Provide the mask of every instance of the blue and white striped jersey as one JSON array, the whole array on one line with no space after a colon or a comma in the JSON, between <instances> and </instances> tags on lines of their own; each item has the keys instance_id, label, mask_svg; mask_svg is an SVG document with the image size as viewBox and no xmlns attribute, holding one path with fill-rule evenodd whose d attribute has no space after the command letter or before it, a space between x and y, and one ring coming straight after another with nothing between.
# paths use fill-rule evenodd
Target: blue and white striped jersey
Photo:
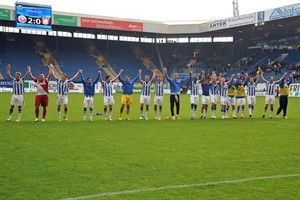
<instances>
[{"instance_id":1,"label":"blue and white striped jersey","mask_svg":"<svg viewBox=\"0 0 300 200\"><path fill-rule=\"evenodd\" d=\"M108 97L113 95L113 91L112 93L113 87L113 83L111 80L110 82L102 81L103 89L103 94L104 96L108 96Z\"/></svg>"},{"instance_id":2,"label":"blue and white striped jersey","mask_svg":"<svg viewBox=\"0 0 300 200\"><path fill-rule=\"evenodd\" d=\"M57 81L57 91L58 95L67 95L69 91L69 85L70 81L67 79L64 81L60 79L58 80Z\"/></svg>"},{"instance_id":3,"label":"blue and white striped jersey","mask_svg":"<svg viewBox=\"0 0 300 200\"><path fill-rule=\"evenodd\" d=\"M158 96L163 96L164 94L164 82L162 81L160 82L156 81L155 91L155 95Z\"/></svg>"},{"instance_id":4,"label":"blue and white striped jersey","mask_svg":"<svg viewBox=\"0 0 300 200\"><path fill-rule=\"evenodd\" d=\"M195 82L193 80L191 83L191 89L190 87L191 91L191 95L199 96L197 95L199 95L200 81L199 80Z\"/></svg>"},{"instance_id":5,"label":"blue and white striped jersey","mask_svg":"<svg viewBox=\"0 0 300 200\"><path fill-rule=\"evenodd\" d=\"M147 81L149 82L142 81L142 89L141 94L145 96L150 96L151 88L152 81Z\"/></svg>"},{"instance_id":6,"label":"blue and white striped jersey","mask_svg":"<svg viewBox=\"0 0 300 200\"><path fill-rule=\"evenodd\" d=\"M210 82L210 95L218 95L218 82Z\"/></svg>"},{"instance_id":7,"label":"blue and white striped jersey","mask_svg":"<svg viewBox=\"0 0 300 200\"><path fill-rule=\"evenodd\" d=\"M257 86L255 82L251 83L253 84L249 83L248 82L247 88L247 92L248 96L255 96L255 94L256 86Z\"/></svg>"},{"instance_id":8,"label":"blue and white striped jersey","mask_svg":"<svg viewBox=\"0 0 300 200\"><path fill-rule=\"evenodd\" d=\"M24 81L21 77L19 80L13 79L12 78L13 86L13 94L16 95L23 95L24 93Z\"/></svg>"},{"instance_id":9,"label":"blue and white striped jersey","mask_svg":"<svg viewBox=\"0 0 300 200\"><path fill-rule=\"evenodd\" d=\"M227 95L227 91L229 87L228 88L228 83L223 83L225 84L220 83L219 86L219 92L218 90L220 97L226 97Z\"/></svg>"},{"instance_id":10,"label":"blue and white striped jersey","mask_svg":"<svg viewBox=\"0 0 300 200\"><path fill-rule=\"evenodd\" d=\"M272 84L270 81L267 81L266 84L266 95L275 95L275 90L276 84L273 80Z\"/></svg>"}]
</instances>

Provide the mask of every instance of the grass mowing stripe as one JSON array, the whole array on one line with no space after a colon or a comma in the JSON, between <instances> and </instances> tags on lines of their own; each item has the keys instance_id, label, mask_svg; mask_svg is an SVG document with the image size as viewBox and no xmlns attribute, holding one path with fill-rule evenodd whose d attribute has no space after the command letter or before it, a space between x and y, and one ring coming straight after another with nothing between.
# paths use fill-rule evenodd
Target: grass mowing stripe
<instances>
[{"instance_id":1,"label":"grass mowing stripe","mask_svg":"<svg viewBox=\"0 0 300 200\"><path fill-rule=\"evenodd\" d=\"M300 174L288 174L286 175L280 175L266 176L250 178L231 180L217 181L213 182L199 183L189 184L179 185L167 186L152 188L146 188L130 190L127 190L115 192L109 192L91 195L77 197L73 198L69 198L61 199L62 200L76 200L87 199L105 197L117 196L121 195L132 194L137 193L154 191L167 190L185 188L195 187L204 186L216 185L234 183L240 183L258 180L275 179L285 178L294 177L299 177L300 175Z\"/></svg>"}]
</instances>

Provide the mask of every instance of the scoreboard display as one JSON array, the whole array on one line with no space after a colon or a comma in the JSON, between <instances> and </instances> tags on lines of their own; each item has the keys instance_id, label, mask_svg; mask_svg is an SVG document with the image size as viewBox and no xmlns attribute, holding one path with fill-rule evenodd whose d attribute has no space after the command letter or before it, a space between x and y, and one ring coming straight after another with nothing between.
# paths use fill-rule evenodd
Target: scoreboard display
<instances>
[{"instance_id":1,"label":"scoreboard display","mask_svg":"<svg viewBox=\"0 0 300 200\"><path fill-rule=\"evenodd\" d=\"M16 11L16 26L19 27L27 28L46 29L51 30L52 28L52 11L51 6L34 4L16 2L15 13Z\"/></svg>"}]
</instances>

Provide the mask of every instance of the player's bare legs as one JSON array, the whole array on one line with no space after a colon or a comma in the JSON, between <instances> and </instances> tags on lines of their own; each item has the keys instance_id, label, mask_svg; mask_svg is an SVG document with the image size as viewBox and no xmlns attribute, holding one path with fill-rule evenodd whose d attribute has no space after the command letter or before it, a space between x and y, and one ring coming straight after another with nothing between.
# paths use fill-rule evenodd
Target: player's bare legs
<instances>
[{"instance_id":1,"label":"player's bare legs","mask_svg":"<svg viewBox=\"0 0 300 200\"><path fill-rule=\"evenodd\" d=\"M7 120L9 123L11 121L13 112L15 105L11 105L9 112L9 116ZM22 110L22 106L18 106L18 117L16 121L19 122L21 120Z\"/></svg>"},{"instance_id":2,"label":"player's bare legs","mask_svg":"<svg viewBox=\"0 0 300 200\"><path fill-rule=\"evenodd\" d=\"M47 107L45 106L43 106L43 117L42 121L45 121L45 119L47 112Z\"/></svg>"},{"instance_id":3,"label":"player's bare legs","mask_svg":"<svg viewBox=\"0 0 300 200\"><path fill-rule=\"evenodd\" d=\"M262 118L265 118L266 113L268 108L268 104L266 104L264 110L264 112Z\"/></svg>"},{"instance_id":4,"label":"player's bare legs","mask_svg":"<svg viewBox=\"0 0 300 200\"><path fill-rule=\"evenodd\" d=\"M13 111L15 106L13 105L11 105L9 112L9 116L7 120L9 122L10 122L12 117Z\"/></svg>"},{"instance_id":5,"label":"player's bare legs","mask_svg":"<svg viewBox=\"0 0 300 200\"><path fill-rule=\"evenodd\" d=\"M231 106L226 105L225 112L225 118L229 118L228 115L228 111L230 107Z\"/></svg>"},{"instance_id":6,"label":"player's bare legs","mask_svg":"<svg viewBox=\"0 0 300 200\"><path fill-rule=\"evenodd\" d=\"M93 121L93 108L91 107L89 108L90 112L90 121Z\"/></svg>"},{"instance_id":7,"label":"player's bare legs","mask_svg":"<svg viewBox=\"0 0 300 200\"><path fill-rule=\"evenodd\" d=\"M120 110L119 120L123 119L122 118L122 114L124 110L125 104L122 104Z\"/></svg>"},{"instance_id":8,"label":"player's bare legs","mask_svg":"<svg viewBox=\"0 0 300 200\"><path fill-rule=\"evenodd\" d=\"M270 117L272 120L273 108L273 104L270 104Z\"/></svg>"},{"instance_id":9,"label":"player's bare legs","mask_svg":"<svg viewBox=\"0 0 300 200\"><path fill-rule=\"evenodd\" d=\"M237 117L235 111L235 107L236 106L232 105L232 112L233 118L236 118Z\"/></svg>"},{"instance_id":10,"label":"player's bare legs","mask_svg":"<svg viewBox=\"0 0 300 200\"><path fill-rule=\"evenodd\" d=\"M254 105L250 104L249 103L248 108L250 118L254 117L253 116L254 109Z\"/></svg>"},{"instance_id":11,"label":"player's bare legs","mask_svg":"<svg viewBox=\"0 0 300 200\"><path fill-rule=\"evenodd\" d=\"M58 121L61 121L61 105L58 105L57 107Z\"/></svg>"},{"instance_id":12,"label":"player's bare legs","mask_svg":"<svg viewBox=\"0 0 300 200\"><path fill-rule=\"evenodd\" d=\"M130 109L130 105L128 103L126 106L126 120L130 120L129 115Z\"/></svg>"},{"instance_id":13,"label":"player's bare legs","mask_svg":"<svg viewBox=\"0 0 300 200\"><path fill-rule=\"evenodd\" d=\"M154 109L157 121L158 120L162 119L161 118L162 110L162 105L159 105L159 112L157 109L157 105L154 105Z\"/></svg>"},{"instance_id":14,"label":"player's bare legs","mask_svg":"<svg viewBox=\"0 0 300 200\"><path fill-rule=\"evenodd\" d=\"M109 119L111 122L112 118L112 106L114 105L109 105Z\"/></svg>"},{"instance_id":15,"label":"player's bare legs","mask_svg":"<svg viewBox=\"0 0 300 200\"><path fill-rule=\"evenodd\" d=\"M148 120L149 107L150 106L146 104L145 118L145 120Z\"/></svg>"},{"instance_id":16,"label":"player's bare legs","mask_svg":"<svg viewBox=\"0 0 300 200\"><path fill-rule=\"evenodd\" d=\"M91 107L89 107L90 113L89 112L90 116L90 121L93 121L93 108ZM83 121L86 121L86 119L87 107L84 107L84 111L83 115L84 113Z\"/></svg>"},{"instance_id":17,"label":"player's bare legs","mask_svg":"<svg viewBox=\"0 0 300 200\"><path fill-rule=\"evenodd\" d=\"M107 120L108 119L107 114L107 107L109 106L105 105L104 106L104 119Z\"/></svg>"},{"instance_id":18,"label":"player's bare legs","mask_svg":"<svg viewBox=\"0 0 300 200\"><path fill-rule=\"evenodd\" d=\"M208 105L207 104L203 104L201 110L201 118L204 118L205 120L207 111Z\"/></svg>"},{"instance_id":19,"label":"player's bare legs","mask_svg":"<svg viewBox=\"0 0 300 200\"><path fill-rule=\"evenodd\" d=\"M240 107L241 106L237 106L237 110L236 115L238 118Z\"/></svg>"},{"instance_id":20,"label":"player's bare legs","mask_svg":"<svg viewBox=\"0 0 300 200\"><path fill-rule=\"evenodd\" d=\"M68 104L64 104L64 114L63 119L67 121L68 120L67 117L68 108Z\"/></svg>"},{"instance_id":21,"label":"player's bare legs","mask_svg":"<svg viewBox=\"0 0 300 200\"><path fill-rule=\"evenodd\" d=\"M22 113L22 106L18 106L18 116L17 121L18 123L21 119Z\"/></svg>"},{"instance_id":22,"label":"player's bare legs","mask_svg":"<svg viewBox=\"0 0 300 200\"><path fill-rule=\"evenodd\" d=\"M211 109L212 111L212 118L215 119L216 118L215 113L216 115L216 104L212 103Z\"/></svg>"},{"instance_id":23,"label":"player's bare legs","mask_svg":"<svg viewBox=\"0 0 300 200\"><path fill-rule=\"evenodd\" d=\"M225 117L225 115L226 105L221 105L221 106L222 119L226 118Z\"/></svg>"},{"instance_id":24,"label":"player's bare legs","mask_svg":"<svg viewBox=\"0 0 300 200\"><path fill-rule=\"evenodd\" d=\"M241 116L241 118L245 118L244 117L245 106L244 105L240 106L242 107Z\"/></svg>"},{"instance_id":25,"label":"player's bare legs","mask_svg":"<svg viewBox=\"0 0 300 200\"><path fill-rule=\"evenodd\" d=\"M142 102L140 105L140 116L141 114L140 119L142 119L144 118L144 105Z\"/></svg>"},{"instance_id":26,"label":"player's bare legs","mask_svg":"<svg viewBox=\"0 0 300 200\"><path fill-rule=\"evenodd\" d=\"M191 104L191 108L190 113L191 111L190 115L191 113L191 118L192 120L196 119L196 117L197 105L195 104Z\"/></svg>"},{"instance_id":27,"label":"player's bare legs","mask_svg":"<svg viewBox=\"0 0 300 200\"><path fill-rule=\"evenodd\" d=\"M156 104L154 105L155 117L156 115L155 119L158 119L158 114L157 105Z\"/></svg>"},{"instance_id":28,"label":"player's bare legs","mask_svg":"<svg viewBox=\"0 0 300 200\"><path fill-rule=\"evenodd\" d=\"M158 120L162 119L161 118L162 112L162 105L160 105L159 108L159 113Z\"/></svg>"},{"instance_id":29,"label":"player's bare legs","mask_svg":"<svg viewBox=\"0 0 300 200\"><path fill-rule=\"evenodd\" d=\"M87 107L84 107L84 113L83 111L84 118L83 116L83 121L86 121L86 117Z\"/></svg>"},{"instance_id":30,"label":"player's bare legs","mask_svg":"<svg viewBox=\"0 0 300 200\"><path fill-rule=\"evenodd\" d=\"M39 106L35 106L35 113L36 117L35 121L37 122L39 117Z\"/></svg>"}]
</instances>

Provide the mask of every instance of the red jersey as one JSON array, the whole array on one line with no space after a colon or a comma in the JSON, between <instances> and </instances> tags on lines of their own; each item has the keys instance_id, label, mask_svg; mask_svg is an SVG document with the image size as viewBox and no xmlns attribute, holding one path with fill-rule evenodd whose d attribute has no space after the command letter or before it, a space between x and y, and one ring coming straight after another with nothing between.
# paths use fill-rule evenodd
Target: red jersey
<instances>
[{"instance_id":1,"label":"red jersey","mask_svg":"<svg viewBox=\"0 0 300 200\"><path fill-rule=\"evenodd\" d=\"M37 79L35 80L37 89L37 95L47 95L49 93L48 88L48 83L47 79L41 80L42 79Z\"/></svg>"}]
</instances>

